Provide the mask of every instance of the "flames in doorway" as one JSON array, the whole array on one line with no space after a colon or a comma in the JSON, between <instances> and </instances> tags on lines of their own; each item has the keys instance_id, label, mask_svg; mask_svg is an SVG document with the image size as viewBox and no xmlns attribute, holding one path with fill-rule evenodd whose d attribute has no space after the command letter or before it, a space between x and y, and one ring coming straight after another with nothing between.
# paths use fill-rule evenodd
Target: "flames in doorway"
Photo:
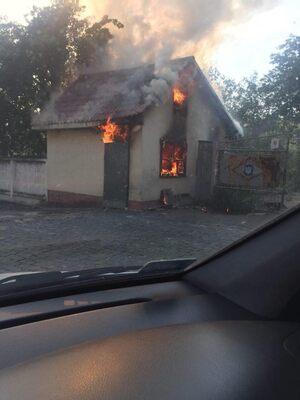
<instances>
[{"instance_id":1,"label":"flames in doorway","mask_svg":"<svg viewBox=\"0 0 300 400\"><path fill-rule=\"evenodd\" d=\"M111 115L110 117L109 115L105 124L102 124L98 125L98 130L101 132L102 138L103 143L107 144L108 143L114 143L119 142L124 143L128 141L128 133L129 129L127 125L119 125L112 121Z\"/></svg>"}]
</instances>

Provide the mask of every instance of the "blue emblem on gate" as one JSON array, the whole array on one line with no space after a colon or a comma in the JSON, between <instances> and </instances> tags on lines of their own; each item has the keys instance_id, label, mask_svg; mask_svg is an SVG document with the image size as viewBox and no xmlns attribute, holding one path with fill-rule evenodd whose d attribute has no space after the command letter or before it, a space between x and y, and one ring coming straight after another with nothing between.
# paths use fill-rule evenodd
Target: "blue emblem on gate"
<instances>
[{"instance_id":1,"label":"blue emblem on gate","mask_svg":"<svg viewBox=\"0 0 300 400\"><path fill-rule=\"evenodd\" d=\"M245 176L250 177L253 175L254 171L254 166L251 161L247 160L244 166L243 172Z\"/></svg>"}]
</instances>

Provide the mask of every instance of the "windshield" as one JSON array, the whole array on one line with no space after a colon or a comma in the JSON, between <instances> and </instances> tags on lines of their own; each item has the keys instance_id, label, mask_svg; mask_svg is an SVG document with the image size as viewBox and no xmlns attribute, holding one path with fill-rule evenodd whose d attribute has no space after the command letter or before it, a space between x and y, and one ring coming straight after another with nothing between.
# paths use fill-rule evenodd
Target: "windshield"
<instances>
[{"instance_id":1,"label":"windshield","mask_svg":"<svg viewBox=\"0 0 300 400\"><path fill-rule=\"evenodd\" d=\"M19 285L37 282L59 281L101 272L106 276L128 272L128 280L134 271L173 272L215 254L298 204L300 199L300 66L299 5L296 0L227 1L183 0L158 2L154 0L101 1L85 0L12 0L0 6L0 280L15 274L29 274L19 281ZM75 275L50 274L47 279L30 273L77 271Z\"/></svg>"}]
</instances>

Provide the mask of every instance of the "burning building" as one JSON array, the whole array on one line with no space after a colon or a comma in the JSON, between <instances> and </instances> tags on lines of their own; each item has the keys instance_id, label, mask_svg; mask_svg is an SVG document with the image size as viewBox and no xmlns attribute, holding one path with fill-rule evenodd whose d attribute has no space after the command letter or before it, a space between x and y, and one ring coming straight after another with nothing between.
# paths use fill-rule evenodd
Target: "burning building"
<instances>
[{"instance_id":1,"label":"burning building","mask_svg":"<svg viewBox=\"0 0 300 400\"><path fill-rule=\"evenodd\" d=\"M54 98L45 109L33 118L33 127L47 132L48 201L56 203L103 203L107 206L142 208L160 204L162 191L167 189L176 195L187 195L195 201L204 202L210 198L214 179L214 149L217 142L236 135L238 129L192 56L171 61L161 70L157 72L154 65L121 70L83 74L62 93Z\"/></svg>"}]
</instances>

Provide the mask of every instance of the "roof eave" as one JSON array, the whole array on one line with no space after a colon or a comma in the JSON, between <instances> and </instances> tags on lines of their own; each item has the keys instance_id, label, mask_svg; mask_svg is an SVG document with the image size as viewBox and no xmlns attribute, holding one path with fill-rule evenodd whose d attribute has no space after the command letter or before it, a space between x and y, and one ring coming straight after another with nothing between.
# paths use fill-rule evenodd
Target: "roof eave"
<instances>
[{"instance_id":1,"label":"roof eave","mask_svg":"<svg viewBox=\"0 0 300 400\"><path fill-rule=\"evenodd\" d=\"M237 136L239 132L235 125L232 117L227 110L225 106L215 91L207 78L195 60L196 67L197 65L198 73L200 74L202 82L204 82L207 89L211 97L211 99L219 116L227 128L227 133L233 138Z\"/></svg>"},{"instance_id":2,"label":"roof eave","mask_svg":"<svg viewBox=\"0 0 300 400\"><path fill-rule=\"evenodd\" d=\"M75 122L58 122L42 123L38 123L32 124L32 129L35 130L45 131L52 130L70 129L91 128L95 128L99 125L100 121L91 121L87 122L79 121L78 122L74 121Z\"/></svg>"},{"instance_id":3,"label":"roof eave","mask_svg":"<svg viewBox=\"0 0 300 400\"><path fill-rule=\"evenodd\" d=\"M58 122L53 121L45 122L40 122L37 120L32 123L31 128L34 130L44 131L53 130L71 129L90 128L96 128L100 124L105 122L108 118L103 116L102 118L96 120L86 121L70 121L66 122L62 121ZM127 115L123 115L113 119L116 121L124 121L125 119L129 119L136 118L142 115L143 113L149 106L145 105L139 109L134 113Z\"/></svg>"}]
</instances>

